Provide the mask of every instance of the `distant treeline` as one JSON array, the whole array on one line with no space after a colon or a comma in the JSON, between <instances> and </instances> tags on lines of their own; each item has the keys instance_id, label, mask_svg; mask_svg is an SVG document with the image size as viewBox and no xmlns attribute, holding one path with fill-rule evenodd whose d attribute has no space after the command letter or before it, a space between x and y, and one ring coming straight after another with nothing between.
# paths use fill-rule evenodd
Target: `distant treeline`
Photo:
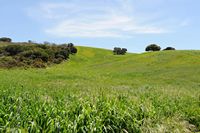
<instances>
[{"instance_id":1,"label":"distant treeline","mask_svg":"<svg viewBox=\"0 0 200 133\"><path fill-rule=\"evenodd\" d=\"M114 47L113 52L114 55L125 55L127 51L127 49L126 48ZM148 45L145 49L145 51L160 51L161 49L161 47L159 45L155 44L152 44ZM171 47L165 47L167 48L163 49L163 51L170 50L177 50L175 48Z\"/></svg>"},{"instance_id":2,"label":"distant treeline","mask_svg":"<svg viewBox=\"0 0 200 133\"><path fill-rule=\"evenodd\" d=\"M56 44L51 45L46 43L42 44L32 43L28 42L30 43L9 43L6 45L4 45L0 46L0 67L8 68L17 67L31 67L44 68L49 65L54 64L58 64L68 59L70 54L72 54L72 55L77 53L77 48L72 43L59 45L54 45ZM11 39L5 38L1 38L0 41L3 42L11 42ZM2 42L0 45L3 44Z\"/></svg>"},{"instance_id":3,"label":"distant treeline","mask_svg":"<svg viewBox=\"0 0 200 133\"><path fill-rule=\"evenodd\" d=\"M14 44L6 46L0 47L0 67L6 67L23 66L44 67L49 64L53 64L54 63L58 64L62 62L63 60L67 60L68 59L70 54L74 54L77 53L77 50L72 43L60 45L56 45L55 43L51 43L46 41L42 44L39 44L33 41L29 40L28 41L28 42L20 45L18 44ZM113 52L114 55L125 55L127 51L127 49L126 48L114 47ZM160 51L161 47L159 45L155 44L149 44L145 49L145 51ZM1 39L0 37L0 42L8 43L12 43L12 39L7 37L2 37ZM176 49L172 47L168 47L164 49L162 50L176 50Z\"/></svg>"}]
</instances>

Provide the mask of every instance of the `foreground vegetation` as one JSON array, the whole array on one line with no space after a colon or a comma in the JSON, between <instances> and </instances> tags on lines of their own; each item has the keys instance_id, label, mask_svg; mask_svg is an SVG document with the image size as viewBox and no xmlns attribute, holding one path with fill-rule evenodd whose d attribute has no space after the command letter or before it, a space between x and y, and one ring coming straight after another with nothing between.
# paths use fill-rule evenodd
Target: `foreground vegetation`
<instances>
[{"instance_id":1,"label":"foreground vegetation","mask_svg":"<svg viewBox=\"0 0 200 133\"><path fill-rule=\"evenodd\" d=\"M182 132L198 132L200 129L200 88L200 51L168 51L154 52L139 54L129 54L121 56L112 55L112 51L100 49L82 47L78 47L79 54L70 57L70 61L44 69L29 69L25 70L21 68L9 69L0 69L0 130L3 132L12 132L16 131L27 132Z\"/></svg>"}]
</instances>

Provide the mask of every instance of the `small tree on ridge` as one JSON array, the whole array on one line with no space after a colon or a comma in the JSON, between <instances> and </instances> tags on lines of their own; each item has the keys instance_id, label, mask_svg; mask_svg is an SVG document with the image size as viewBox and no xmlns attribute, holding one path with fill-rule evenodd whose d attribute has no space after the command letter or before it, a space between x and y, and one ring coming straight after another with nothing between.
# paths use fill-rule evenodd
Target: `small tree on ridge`
<instances>
[{"instance_id":1,"label":"small tree on ridge","mask_svg":"<svg viewBox=\"0 0 200 133\"><path fill-rule=\"evenodd\" d=\"M161 47L155 44L151 44L147 46L145 50L146 51L160 51L161 49Z\"/></svg>"}]
</instances>

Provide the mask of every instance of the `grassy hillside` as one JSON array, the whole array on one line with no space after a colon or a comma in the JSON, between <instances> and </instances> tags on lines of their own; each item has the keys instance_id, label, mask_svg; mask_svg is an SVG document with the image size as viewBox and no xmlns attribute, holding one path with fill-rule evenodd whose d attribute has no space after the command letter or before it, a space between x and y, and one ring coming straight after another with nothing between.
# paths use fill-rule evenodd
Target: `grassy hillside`
<instances>
[{"instance_id":1,"label":"grassy hillside","mask_svg":"<svg viewBox=\"0 0 200 133\"><path fill-rule=\"evenodd\" d=\"M200 130L200 51L169 51L153 52L138 54L129 54L122 56L113 55L111 50L84 47L78 47L78 54L71 56L69 61L43 69L29 69L25 70L20 68L16 69L0 69L0 130L4 131L41 132L134 132L194 132Z\"/></svg>"}]
</instances>

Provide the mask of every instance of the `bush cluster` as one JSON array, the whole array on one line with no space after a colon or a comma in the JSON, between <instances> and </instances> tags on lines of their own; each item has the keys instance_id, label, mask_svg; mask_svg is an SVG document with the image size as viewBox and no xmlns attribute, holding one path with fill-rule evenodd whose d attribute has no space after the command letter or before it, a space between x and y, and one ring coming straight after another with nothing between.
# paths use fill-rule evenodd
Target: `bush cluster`
<instances>
[{"instance_id":1,"label":"bush cluster","mask_svg":"<svg viewBox=\"0 0 200 133\"><path fill-rule=\"evenodd\" d=\"M155 44L151 44L147 46L145 50L148 51L160 51L161 49L161 47Z\"/></svg>"},{"instance_id":2,"label":"bush cluster","mask_svg":"<svg viewBox=\"0 0 200 133\"><path fill-rule=\"evenodd\" d=\"M1 39L0 37L0 42L12 42L12 39L7 37L2 37Z\"/></svg>"},{"instance_id":3,"label":"bush cluster","mask_svg":"<svg viewBox=\"0 0 200 133\"><path fill-rule=\"evenodd\" d=\"M128 49L124 48L115 47L113 51L114 55L125 55L127 51L127 50Z\"/></svg>"},{"instance_id":4,"label":"bush cluster","mask_svg":"<svg viewBox=\"0 0 200 133\"><path fill-rule=\"evenodd\" d=\"M146 51L160 51L161 49L161 47L159 45L155 44L151 44L147 46L145 50ZM163 51L168 50L176 50L176 49L172 47L168 47L162 50L165 50Z\"/></svg>"},{"instance_id":5,"label":"bush cluster","mask_svg":"<svg viewBox=\"0 0 200 133\"><path fill-rule=\"evenodd\" d=\"M176 50L176 49L172 47L168 47L164 49L162 50Z\"/></svg>"},{"instance_id":6,"label":"bush cluster","mask_svg":"<svg viewBox=\"0 0 200 133\"><path fill-rule=\"evenodd\" d=\"M58 64L62 62L63 61L68 59L70 54L76 54L77 52L77 50L75 46L71 43L69 44L56 45L38 44L11 44L4 46L0 47L0 67L5 67L9 68L14 67L34 67L43 68L47 66L49 64Z\"/></svg>"}]
</instances>

